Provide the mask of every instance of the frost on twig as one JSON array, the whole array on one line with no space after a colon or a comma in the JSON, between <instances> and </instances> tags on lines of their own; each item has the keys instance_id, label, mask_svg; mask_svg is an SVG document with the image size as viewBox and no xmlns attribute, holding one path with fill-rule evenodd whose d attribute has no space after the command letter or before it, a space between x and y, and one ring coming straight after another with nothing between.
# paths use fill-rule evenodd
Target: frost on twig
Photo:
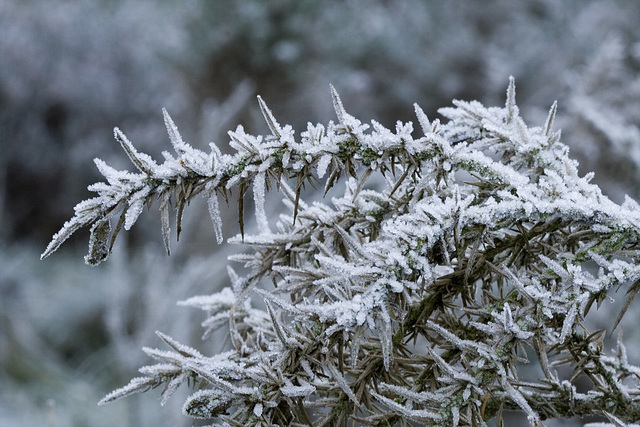
<instances>
[{"instance_id":1,"label":"frost on twig","mask_svg":"<svg viewBox=\"0 0 640 427\"><path fill-rule=\"evenodd\" d=\"M605 331L588 331L582 320L615 290L628 289L628 299L615 327L638 291L639 277L640 208L631 198L617 206L590 182L592 174L582 177L553 125L558 104L554 103L544 124L527 127L516 104L515 80L510 79L505 108L487 108L477 102L454 101L454 107L440 109L447 122L430 121L419 106L414 106L421 132L416 132L412 123L397 123L393 131L374 121L369 126L348 113L333 86L331 92L338 122L308 126L298 139L290 125L281 126L262 98L258 101L271 135L248 135L240 125L228 134L234 155L223 155L213 143L208 154L185 143L167 112L164 119L176 155L165 153L162 165L137 151L118 129L115 135L139 172L119 172L96 160L107 182L89 187L99 195L76 206L75 215L54 237L42 257L50 255L78 228L91 227L89 264L97 264L106 259L121 228L130 229L146 206L159 198L164 241L169 251L170 207L174 208L178 235L183 208L200 192L205 196L219 243L223 237L217 198L237 197L242 235L230 240L253 247L253 252L231 257L249 268L245 277L229 269L230 284L216 294L192 297L181 303L205 310L205 337L222 328L228 331L232 349L209 357L160 334L171 350L144 349L158 363L141 369L142 376L104 398L102 403L162 385L166 397L183 381L199 389L184 404L185 415L218 420L229 425L342 425L349 422L379 425L481 425L510 409L522 410L534 426L546 419L598 414L623 423L640 419L640 368L629 363L621 337L613 356L604 348ZM344 192L328 201L307 203L300 197L304 182L322 181L325 193L342 181ZM264 206L270 188L279 187L287 209L276 221L267 217ZM244 234L244 196L252 188L258 232L253 236ZM525 363L538 363L541 378L525 376ZM569 365L573 376L564 379L556 370L559 365ZM252 296L262 297L265 305L254 308ZM579 379L589 380L587 389L574 386Z\"/></svg>"}]
</instances>

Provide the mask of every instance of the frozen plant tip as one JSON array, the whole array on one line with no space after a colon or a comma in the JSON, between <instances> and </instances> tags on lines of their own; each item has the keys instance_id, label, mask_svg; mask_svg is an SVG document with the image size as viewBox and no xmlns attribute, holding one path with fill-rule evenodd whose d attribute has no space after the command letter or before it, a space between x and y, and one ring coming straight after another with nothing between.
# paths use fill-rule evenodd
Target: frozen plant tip
<instances>
[{"instance_id":1,"label":"frozen plant tip","mask_svg":"<svg viewBox=\"0 0 640 427\"><path fill-rule=\"evenodd\" d=\"M165 121L175 154L165 153L162 165L136 150L118 129L115 134L138 172L117 171L96 160L107 182L89 187L99 195L75 206L75 216L56 234L42 256L49 256L78 228L91 228L89 264L98 264L108 257L119 230L133 226L144 207L159 199L163 238L169 251L170 207L174 208L178 235L183 209L199 193L209 200L208 206L219 241L222 231L217 199L237 199L241 234L230 241L251 246L251 253L231 257L248 268L244 277L229 269L230 284L215 294L192 297L181 304L204 309L206 335L226 329L231 348L210 357L159 333L171 350L144 349L158 363L141 369L142 376L104 398L102 403L162 385L168 395L186 380L198 389L183 406L185 415L230 425L482 425L494 418L501 426L503 410L521 410L532 425L542 426L545 419L597 415L627 423L640 419L639 368L629 363L621 336L613 354L605 349L605 331L588 331L583 320L616 290L626 288L629 296L615 328L640 287L640 208L629 197L621 206L612 202L590 181L592 173L582 178L553 124L558 105L554 103L545 124L527 127L517 108L515 81L510 78L505 108L487 108L478 102L453 101L455 106L438 110L447 121L430 120L416 104L419 135L411 123L397 123L393 131L374 121L368 126L348 113L333 86L331 91L338 121L308 126L298 139L290 125L281 126L262 98L258 101L271 135L249 135L239 126L229 134L233 155L223 155L213 143L209 154L187 145L165 111ZM345 191L328 202L305 203L300 194L305 183L322 180L325 193L342 181ZM269 190L277 186L284 195L286 210L276 221L268 219L264 205ZM244 234L244 197L252 187L258 231L253 236ZM567 364L571 377L563 377L555 368ZM252 295L265 301L258 308Z\"/></svg>"}]
</instances>

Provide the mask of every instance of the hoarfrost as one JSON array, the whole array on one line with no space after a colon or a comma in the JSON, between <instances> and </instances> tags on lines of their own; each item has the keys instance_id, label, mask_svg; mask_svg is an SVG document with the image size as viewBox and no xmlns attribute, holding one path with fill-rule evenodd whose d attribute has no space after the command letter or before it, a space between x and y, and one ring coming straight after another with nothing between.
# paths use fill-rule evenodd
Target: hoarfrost
<instances>
[{"instance_id":1,"label":"hoarfrost","mask_svg":"<svg viewBox=\"0 0 640 427\"><path fill-rule=\"evenodd\" d=\"M222 225L217 198L236 191L241 233L228 241L253 247L251 251L230 258L244 265L241 275L228 265L229 284L217 293L193 297L179 303L205 310L205 336L224 327L232 349L209 357L159 332L170 351L143 348L158 364L141 369L143 376L104 398L102 403L163 384L165 400L180 383L194 380L205 388L189 397L183 411L191 417L222 418L241 426L259 419L267 424L342 424L352 422L379 424L402 419L446 425L484 425L486 416L500 416L501 408L520 408L535 426L543 418L596 413L624 423L632 417L618 408L637 408L639 368L629 364L621 336L614 355L605 354L601 332L587 332L582 320L617 288L628 287L628 298L614 325L614 329L640 288L637 243L640 239L640 208L630 197L620 206L605 197L589 175L582 177L553 127L559 104L553 103L542 126L529 128L518 112L514 79L510 77L504 108L487 108L478 102L453 101L455 106L438 110L449 122L430 121L418 105L414 106L422 136L414 136L414 124L397 122L393 131L372 120L370 126L348 114L334 86L330 87L337 123L307 126L298 142L290 125L281 126L262 98L257 99L271 135L249 135L241 125L228 133L234 154L224 156L213 143L209 154L186 144L168 113L162 111L175 156L165 152L162 165L137 150L118 128L114 133L138 173L118 171L96 159L96 165L107 181L89 187L98 196L75 206L75 216L63 226L41 256L51 255L77 228L91 227L88 262L95 265L107 258L120 227L128 230L139 218L144 206L159 198L163 240L169 252L169 206L175 206L178 237L184 208L199 192L205 195L217 241L222 242ZM327 201L306 202L300 197L303 184L322 179L325 193L342 182L344 193ZM265 208L267 190L276 182L287 209L271 231ZM582 394L552 368L563 363L591 380L591 388ZM244 234L244 195L252 187L258 233ZM518 375L522 363L537 361L545 378L523 382ZM342 409L312 412L322 406ZM252 307L260 297L262 309Z\"/></svg>"},{"instance_id":2,"label":"hoarfrost","mask_svg":"<svg viewBox=\"0 0 640 427\"><path fill-rule=\"evenodd\" d=\"M290 385L284 386L279 389L285 396L290 397L304 397L308 396L312 394L316 391L316 387L311 384L307 383L304 385L298 386Z\"/></svg>"}]
</instances>

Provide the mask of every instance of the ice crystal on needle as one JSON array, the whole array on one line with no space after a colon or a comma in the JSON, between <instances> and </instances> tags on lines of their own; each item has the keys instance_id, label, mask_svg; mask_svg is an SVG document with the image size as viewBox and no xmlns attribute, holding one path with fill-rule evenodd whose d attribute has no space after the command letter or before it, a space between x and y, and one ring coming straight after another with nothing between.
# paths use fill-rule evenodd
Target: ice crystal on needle
<instances>
[{"instance_id":1,"label":"ice crystal on needle","mask_svg":"<svg viewBox=\"0 0 640 427\"><path fill-rule=\"evenodd\" d=\"M253 252L232 257L249 269L244 277L229 269L230 285L214 295L193 297L181 303L206 311L205 335L226 327L233 349L208 357L159 333L171 351L144 349L158 364L140 369L143 376L104 398L102 403L163 384L167 396L183 381L197 384L198 391L184 403L184 414L234 425L342 425L348 422L376 425L483 425L509 409L523 410L532 425L542 425L544 419L599 414L624 423L640 419L639 368L629 364L621 337L613 357L604 350L604 331L588 331L582 322L592 309L621 287L628 289L628 300L612 328L616 327L639 288L640 208L631 199L617 206L590 182L592 175L582 177L553 126L557 103L541 127L527 127L516 104L515 81L510 79L505 108L487 108L477 102L454 101L454 107L439 110L448 122L430 121L419 106L415 107L421 135L411 123L396 123L395 132L374 121L368 126L348 113L333 86L331 91L338 122L309 126L298 141L291 126L281 126L262 98L258 101L271 135L249 136L240 125L229 134L233 155L223 155L213 143L208 154L185 143L167 112L164 120L176 155L165 153L162 165L138 151L118 129L115 136L139 172L121 172L95 161L108 182L90 186L99 196L76 205L74 217L55 235L42 257L52 254L77 228L91 227L89 264L105 261L121 228L130 229L150 202L160 199L163 238L169 251L169 207L174 206L178 236L184 207L198 194L205 195L218 240L223 236L217 198L237 195L241 235L230 241L251 246ZM300 196L305 182L324 180L324 195L343 179L344 194L308 204ZM284 195L287 209L277 222L267 217L264 205L270 189L278 187ZM244 234L244 196L252 187L258 233ZM521 368L532 361L540 365L540 378L533 378ZM571 378L563 378L555 369L565 363L574 370ZM574 382L583 377L589 379L590 389L577 391ZM253 307L256 295L263 299L264 305Z\"/></svg>"}]
</instances>

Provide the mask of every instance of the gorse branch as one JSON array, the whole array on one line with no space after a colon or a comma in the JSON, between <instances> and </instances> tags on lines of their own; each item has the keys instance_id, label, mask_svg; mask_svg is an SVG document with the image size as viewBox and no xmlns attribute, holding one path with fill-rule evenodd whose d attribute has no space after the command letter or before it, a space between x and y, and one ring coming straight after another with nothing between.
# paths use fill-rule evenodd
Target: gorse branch
<instances>
[{"instance_id":1,"label":"gorse branch","mask_svg":"<svg viewBox=\"0 0 640 427\"><path fill-rule=\"evenodd\" d=\"M122 226L127 230L136 222L145 205L152 203L157 198L161 203L164 242L168 253L168 206L175 205L177 237L180 235L182 214L185 205L195 196L205 191L219 241L221 244L217 195L228 198L233 187L238 187L241 196L258 176L258 187L279 184L283 176L297 178L296 197L298 201L302 183L310 178L312 168L316 166L319 179L328 173L330 177L325 188L325 194L344 172L355 178L355 160L374 170L390 156L397 157L404 163L413 157L429 157L427 147L415 143L409 134L413 131L411 124L398 124L396 135L383 147L361 138L369 127L345 112L336 91L332 88L336 110L341 120L338 124L330 123L326 132L323 125L309 125L300 142L295 141L293 129L289 125L281 127L263 100L259 98L261 108L272 135L264 137L245 134L242 125L229 132L230 144L236 151L235 155L223 155L213 142L209 155L184 143L176 126L167 111L163 110L166 128L177 157L163 151L164 163L159 165L148 155L138 152L118 127L114 131L115 137L139 172L135 173L116 171L97 158L94 162L108 182L94 184L88 188L99 196L78 204L75 208L76 214L53 238L41 258L45 258L57 250L68 237L80 228L92 226L90 252L86 259L87 263L95 266L106 259ZM108 220L119 217L114 230L109 227Z\"/></svg>"},{"instance_id":2,"label":"gorse branch","mask_svg":"<svg viewBox=\"0 0 640 427\"><path fill-rule=\"evenodd\" d=\"M637 291L640 275L638 244L640 237L640 206L629 198L621 205L614 204L591 182L592 175L581 177L553 125L557 103L541 127L528 127L518 112L514 79L510 79L505 108L487 108L476 102L454 101L454 107L439 110L448 122L430 121L419 106L414 107L422 135L415 137L412 123L397 123L394 132L374 121L368 126L347 113L335 89L331 88L338 123L311 125L296 139L292 127L280 125L261 97L258 102L272 135L247 135L241 126L228 135L236 154L223 156L213 143L209 154L186 145L166 111L165 122L176 155L165 153L162 165L136 150L118 129L114 134L139 172L118 172L95 160L107 181L89 187L99 195L76 206L76 214L55 236L42 257L52 254L77 228L91 227L88 263L97 264L106 259L121 228L130 229L145 206L159 199L164 241L169 252L169 206L175 209L177 236L184 208L197 193L205 195L219 243L222 239L218 199L237 194L241 235L229 240L251 246L254 252L230 257L249 269L244 277L229 269L230 285L214 295L196 296L180 303L206 311L205 336L226 327L233 348L210 358L160 333L172 351L144 349L158 364L141 368L142 376L104 398L102 403L163 384L164 399L183 381L196 383L199 390L184 402L185 415L218 420L230 425L342 425L348 423L374 425L483 425L493 417L501 424L504 409L523 410L532 425L542 425L542 419L598 414L629 423L640 415L639 368L629 363L621 336L614 356L605 356L604 331L588 331L582 320L618 287L629 287L629 298L614 325L615 329ZM324 194L341 180L345 191L328 204L301 200L304 182L324 180ZM267 217L264 206L267 191L276 185L284 193L287 210L275 223ZM253 236L244 234L244 196L252 188L258 232ZM572 368L572 377L563 379L554 367L565 363ZM589 379L590 389L577 391L575 384L581 378ZM542 377L525 368L530 361L539 364ZM262 297L264 308L252 307L252 294Z\"/></svg>"}]
</instances>

